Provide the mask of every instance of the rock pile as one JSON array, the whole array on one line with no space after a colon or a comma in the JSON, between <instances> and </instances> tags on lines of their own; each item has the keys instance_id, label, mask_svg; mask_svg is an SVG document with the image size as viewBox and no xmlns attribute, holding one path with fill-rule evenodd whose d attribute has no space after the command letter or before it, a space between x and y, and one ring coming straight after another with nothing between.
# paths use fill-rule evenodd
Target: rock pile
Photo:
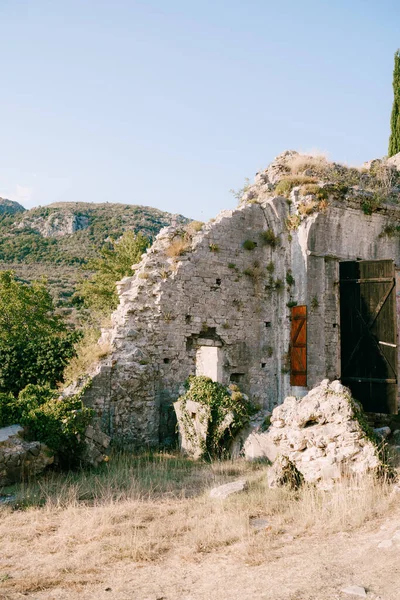
<instances>
[{"instance_id":1,"label":"rock pile","mask_svg":"<svg viewBox=\"0 0 400 600\"><path fill-rule=\"evenodd\" d=\"M30 442L23 440L20 436L24 429L18 425L14 425L0 429L0 485L8 485L21 480L29 476L36 475L43 471L47 466L53 463L54 457L52 453L46 445L36 441Z\"/></svg>"},{"instance_id":2,"label":"rock pile","mask_svg":"<svg viewBox=\"0 0 400 600\"><path fill-rule=\"evenodd\" d=\"M264 456L275 462L269 472L269 484L273 487L284 482L287 478L290 469L306 481L326 485L338 480L344 472L360 475L377 469L381 464L374 444L368 437L358 419L362 413L361 409L351 396L350 391L337 381L324 380L303 398L287 397L283 404L274 409L271 418L271 425L265 433L251 435L245 444L245 454L251 455L251 448L256 443Z\"/></svg>"}]
</instances>

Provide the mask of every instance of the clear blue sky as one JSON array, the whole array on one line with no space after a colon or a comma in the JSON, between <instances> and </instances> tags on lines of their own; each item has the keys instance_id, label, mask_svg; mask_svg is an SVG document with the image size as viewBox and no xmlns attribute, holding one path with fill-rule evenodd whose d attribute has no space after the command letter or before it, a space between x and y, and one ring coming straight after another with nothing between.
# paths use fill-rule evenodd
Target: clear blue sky
<instances>
[{"instance_id":1,"label":"clear blue sky","mask_svg":"<svg viewBox=\"0 0 400 600\"><path fill-rule=\"evenodd\" d=\"M245 177L251 177L285 149L328 151L331 159L356 164L386 154L392 96L393 54L400 45L400 4L398 0L288 0L284 1L254 0L25 0L0 0L0 196L14 199L29 207L60 201L119 202L148 205L204 220L237 203L228 190L241 187Z\"/></svg>"}]
</instances>

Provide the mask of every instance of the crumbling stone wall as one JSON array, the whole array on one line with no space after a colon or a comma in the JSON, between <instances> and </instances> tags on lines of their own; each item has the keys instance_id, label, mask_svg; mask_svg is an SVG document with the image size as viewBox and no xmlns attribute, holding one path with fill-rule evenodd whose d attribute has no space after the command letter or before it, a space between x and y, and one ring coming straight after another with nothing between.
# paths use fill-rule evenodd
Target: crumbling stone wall
<instances>
[{"instance_id":1,"label":"crumbling stone wall","mask_svg":"<svg viewBox=\"0 0 400 600\"><path fill-rule=\"evenodd\" d=\"M400 249L397 237L381 236L388 224L400 223L400 212L396 206L383 206L369 216L361 212L360 201L349 199L344 203L331 198L328 207L303 216L294 228L288 228L288 218L297 214L299 193L295 188L290 200L273 194L273 183L280 177L280 161L256 177L256 182L246 193L243 203L235 210L224 212L189 238L177 228L169 227L161 231L153 246L134 269L135 274L119 282L120 305L113 316L113 327L103 335L111 341L112 353L97 368L91 388L86 393L85 402L96 409L103 430L122 442L136 446L153 445L174 439L175 420L172 405L182 391L182 384L189 375L196 373L196 354L201 346L217 346L222 356L221 383L237 382L251 400L270 411L289 394L301 395L307 390L291 389L288 362L290 326L290 306L295 302L308 305L308 388L326 377L334 380L340 376L340 337L338 279L339 261L344 260L392 258L400 266ZM170 247L179 239L187 243L187 248L174 254Z\"/></svg>"}]
</instances>

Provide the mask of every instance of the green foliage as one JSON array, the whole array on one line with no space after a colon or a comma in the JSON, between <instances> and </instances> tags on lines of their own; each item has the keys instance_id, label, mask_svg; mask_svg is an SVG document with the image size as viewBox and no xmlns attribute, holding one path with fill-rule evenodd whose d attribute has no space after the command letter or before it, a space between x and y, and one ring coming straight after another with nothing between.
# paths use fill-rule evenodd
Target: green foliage
<instances>
[{"instance_id":1,"label":"green foliage","mask_svg":"<svg viewBox=\"0 0 400 600\"><path fill-rule=\"evenodd\" d=\"M312 184L307 184L301 185L300 192L303 195L312 195L316 196L318 200L323 200L328 198L328 192L326 188L321 187L317 184Z\"/></svg>"},{"instance_id":2,"label":"green foliage","mask_svg":"<svg viewBox=\"0 0 400 600\"><path fill-rule=\"evenodd\" d=\"M209 244L209 249L210 251L216 253L220 251L218 250L220 250L218 245L214 243L210 243L212 244Z\"/></svg>"},{"instance_id":3,"label":"green foliage","mask_svg":"<svg viewBox=\"0 0 400 600\"><path fill-rule=\"evenodd\" d=\"M109 313L117 307L118 303L118 297L115 283L122 278L133 274L131 266L140 261L141 256L150 245L150 241L141 234L136 235L132 232L128 230L119 240L115 242L103 247L100 258L95 260L90 263L90 268L96 271L90 279L82 281L78 286L78 296L82 298L85 307L90 308L103 313Z\"/></svg>"},{"instance_id":4,"label":"green foliage","mask_svg":"<svg viewBox=\"0 0 400 600\"><path fill-rule=\"evenodd\" d=\"M243 243L243 248L250 251L254 250L257 246L257 243L251 240L245 240Z\"/></svg>"},{"instance_id":5,"label":"green foliage","mask_svg":"<svg viewBox=\"0 0 400 600\"><path fill-rule=\"evenodd\" d=\"M271 260L266 267L267 272L271 274L275 271L275 266L273 262Z\"/></svg>"},{"instance_id":6,"label":"green foliage","mask_svg":"<svg viewBox=\"0 0 400 600\"><path fill-rule=\"evenodd\" d=\"M394 60L393 83L394 98L391 116L391 133L389 143L388 156L390 157L400 152L400 50L397 50L395 54Z\"/></svg>"},{"instance_id":7,"label":"green foliage","mask_svg":"<svg viewBox=\"0 0 400 600\"><path fill-rule=\"evenodd\" d=\"M295 284L295 279L292 274L292 271L289 269L286 274L286 284L287 282L288 286L291 286Z\"/></svg>"},{"instance_id":8,"label":"green foliage","mask_svg":"<svg viewBox=\"0 0 400 600\"><path fill-rule=\"evenodd\" d=\"M178 400L182 401L182 410L185 411L185 402L189 400L197 402L210 408L210 416L208 424L206 446L203 450L205 458L220 457L225 452L224 446L227 441L225 428L221 426L228 414L232 413L233 417L233 421L229 427L228 439L247 423L251 415L255 413L255 408L240 391L237 385L231 384L228 389L223 385L204 376L190 376L185 384L187 392ZM190 424L190 415L186 421Z\"/></svg>"},{"instance_id":9,"label":"green foliage","mask_svg":"<svg viewBox=\"0 0 400 600\"><path fill-rule=\"evenodd\" d=\"M274 249L279 241L279 237L274 234L273 230L270 228L266 230L261 232L260 235L263 244L269 246Z\"/></svg>"},{"instance_id":10,"label":"green foliage","mask_svg":"<svg viewBox=\"0 0 400 600\"><path fill-rule=\"evenodd\" d=\"M292 176L294 175L289 175L282 178L277 184L275 188L275 192L277 195L281 195L287 198L293 188L301 185L317 183L319 181L314 177L310 177L302 175Z\"/></svg>"},{"instance_id":11,"label":"green foliage","mask_svg":"<svg viewBox=\"0 0 400 600\"><path fill-rule=\"evenodd\" d=\"M368 197L364 198L361 203L361 208L365 215L370 215L378 209L382 202L382 199L376 194L373 195Z\"/></svg>"},{"instance_id":12,"label":"green foliage","mask_svg":"<svg viewBox=\"0 0 400 600\"><path fill-rule=\"evenodd\" d=\"M60 461L63 466L72 466L79 460L79 456L83 448L83 435L93 416L93 410L83 406L81 398L83 391L75 396L63 399L57 399L57 392L46 386L29 385L20 392L17 399L10 395L0 393L0 427L16 423L23 425L27 429L27 438L44 443L58 455Z\"/></svg>"},{"instance_id":13,"label":"green foliage","mask_svg":"<svg viewBox=\"0 0 400 600\"><path fill-rule=\"evenodd\" d=\"M63 380L63 371L68 362L75 354L74 345L80 337L79 333L69 331L60 317L55 314L52 299L45 285L37 282L28 285L16 280L11 271L0 272L0 392L6 393L10 392L15 395L29 384L47 384L54 386Z\"/></svg>"}]
</instances>

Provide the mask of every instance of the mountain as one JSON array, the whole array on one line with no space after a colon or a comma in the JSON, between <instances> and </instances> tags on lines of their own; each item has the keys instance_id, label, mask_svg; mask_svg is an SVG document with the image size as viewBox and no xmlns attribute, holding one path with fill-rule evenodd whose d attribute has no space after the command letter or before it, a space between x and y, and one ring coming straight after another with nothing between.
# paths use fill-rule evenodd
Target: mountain
<instances>
[{"instance_id":1,"label":"mountain","mask_svg":"<svg viewBox=\"0 0 400 600\"><path fill-rule=\"evenodd\" d=\"M0 197L0 216L6 215L10 215L22 212L26 211L25 210L25 208L17 202L6 199L4 199Z\"/></svg>"},{"instance_id":2,"label":"mountain","mask_svg":"<svg viewBox=\"0 0 400 600\"><path fill-rule=\"evenodd\" d=\"M84 269L90 259L95 258L104 244L108 241L118 239L126 230L132 230L136 233L141 233L153 240L161 228L174 222L184 224L190 221L181 215L174 215L154 208L127 204L71 202L56 203L27 210L16 202L0 198L0 270L13 270L20 278L29 281L42 277L46 277L59 307L67 309L71 306L70 300L75 290L75 284L82 277L91 273Z\"/></svg>"}]
</instances>

